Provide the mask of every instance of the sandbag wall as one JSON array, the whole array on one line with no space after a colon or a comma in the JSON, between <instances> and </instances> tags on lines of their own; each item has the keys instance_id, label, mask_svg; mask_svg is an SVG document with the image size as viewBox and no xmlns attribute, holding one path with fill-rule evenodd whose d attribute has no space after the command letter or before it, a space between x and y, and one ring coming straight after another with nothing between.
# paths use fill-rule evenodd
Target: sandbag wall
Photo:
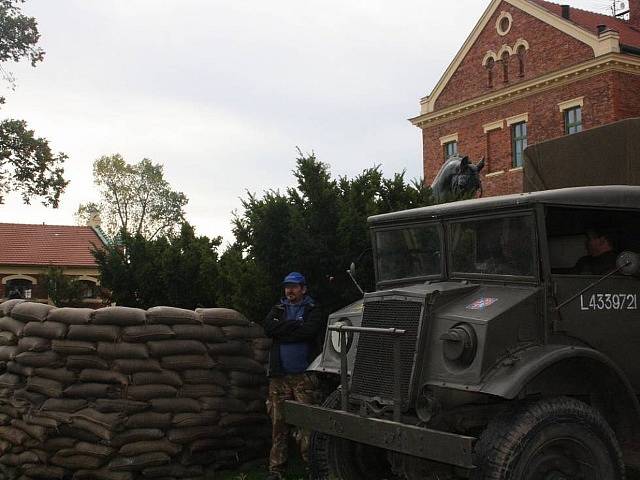
<instances>
[{"instance_id":1,"label":"sandbag wall","mask_svg":"<svg viewBox=\"0 0 640 480\"><path fill-rule=\"evenodd\" d=\"M227 309L184 310L168 307L156 307L146 310L111 306L99 310L62 308L10 299L0 305L0 365L4 372L0 376L0 477L5 478L87 479L108 480L202 478L211 470L234 466L263 454L269 443L270 429L264 405L267 381L264 369L270 343L259 326L235 311Z\"/></svg>"}]
</instances>

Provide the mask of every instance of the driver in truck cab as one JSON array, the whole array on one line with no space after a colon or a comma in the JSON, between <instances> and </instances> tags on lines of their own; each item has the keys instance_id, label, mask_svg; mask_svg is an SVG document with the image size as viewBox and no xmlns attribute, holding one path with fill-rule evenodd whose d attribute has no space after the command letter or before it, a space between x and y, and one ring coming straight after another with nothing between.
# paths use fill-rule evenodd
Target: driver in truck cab
<instances>
[{"instance_id":1,"label":"driver in truck cab","mask_svg":"<svg viewBox=\"0 0 640 480\"><path fill-rule=\"evenodd\" d=\"M573 268L571 273L582 274L603 275L608 273L616 267L616 263L617 253L614 247L614 242L610 234L603 230L598 228L589 228L586 233L586 240L585 245L588 255L581 257Z\"/></svg>"}]
</instances>

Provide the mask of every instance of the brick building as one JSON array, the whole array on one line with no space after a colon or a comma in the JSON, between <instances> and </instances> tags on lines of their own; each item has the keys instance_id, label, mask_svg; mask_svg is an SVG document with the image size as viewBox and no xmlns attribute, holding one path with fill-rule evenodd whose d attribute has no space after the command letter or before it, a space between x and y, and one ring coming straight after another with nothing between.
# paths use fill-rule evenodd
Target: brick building
<instances>
[{"instance_id":1,"label":"brick building","mask_svg":"<svg viewBox=\"0 0 640 480\"><path fill-rule=\"evenodd\" d=\"M425 181L430 184L448 155L456 153L467 155L475 162L484 156L486 160L483 176L484 195L495 195L522 191L522 151L527 145L623 119L640 115L640 0L630 0L628 20L590 12L541 0L493 0L430 95L421 100L421 114L410 121L422 129L424 171Z\"/></svg>"},{"instance_id":2,"label":"brick building","mask_svg":"<svg viewBox=\"0 0 640 480\"><path fill-rule=\"evenodd\" d=\"M99 271L91 250L94 246L100 248L106 244L106 239L99 227L83 226L66 226L0 223L0 301L4 300L14 291L18 291L22 297L41 302L49 302L45 274L50 267L60 268L64 274L75 278L83 284L83 302L86 306L97 307L103 306L102 291L99 280Z\"/></svg>"}]
</instances>

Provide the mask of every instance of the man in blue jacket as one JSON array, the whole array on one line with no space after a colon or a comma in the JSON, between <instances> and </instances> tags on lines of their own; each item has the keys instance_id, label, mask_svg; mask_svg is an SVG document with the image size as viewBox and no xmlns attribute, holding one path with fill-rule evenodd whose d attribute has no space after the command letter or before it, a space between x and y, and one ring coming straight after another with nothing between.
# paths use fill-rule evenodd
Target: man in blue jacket
<instances>
[{"instance_id":1,"label":"man in blue jacket","mask_svg":"<svg viewBox=\"0 0 640 480\"><path fill-rule=\"evenodd\" d=\"M319 342L319 334L323 331L324 323L319 309L311 297L307 295L306 281L303 275L297 272L291 272L283 279L284 297L271 310L263 322L266 335L273 340L269 361L269 372L270 380L267 407L272 420L272 445L269 460L269 473L268 480L277 480L282 479L286 469L289 428L284 419L283 409L285 400L294 400L308 404L314 403L315 393L315 380L311 373L305 373L308 366L318 352ZM298 439L301 455L304 461L308 461L309 434L302 431Z\"/></svg>"}]
</instances>

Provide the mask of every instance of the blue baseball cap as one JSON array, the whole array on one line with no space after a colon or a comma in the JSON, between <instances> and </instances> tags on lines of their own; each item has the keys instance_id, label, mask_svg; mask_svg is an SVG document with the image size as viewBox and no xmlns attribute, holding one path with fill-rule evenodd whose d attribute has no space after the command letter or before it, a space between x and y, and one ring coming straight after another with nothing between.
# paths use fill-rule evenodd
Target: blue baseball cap
<instances>
[{"instance_id":1,"label":"blue baseball cap","mask_svg":"<svg viewBox=\"0 0 640 480\"><path fill-rule=\"evenodd\" d=\"M300 273L298 272L290 272L284 279L282 283L283 285L290 284L294 284L305 285L306 283L305 277Z\"/></svg>"}]
</instances>

